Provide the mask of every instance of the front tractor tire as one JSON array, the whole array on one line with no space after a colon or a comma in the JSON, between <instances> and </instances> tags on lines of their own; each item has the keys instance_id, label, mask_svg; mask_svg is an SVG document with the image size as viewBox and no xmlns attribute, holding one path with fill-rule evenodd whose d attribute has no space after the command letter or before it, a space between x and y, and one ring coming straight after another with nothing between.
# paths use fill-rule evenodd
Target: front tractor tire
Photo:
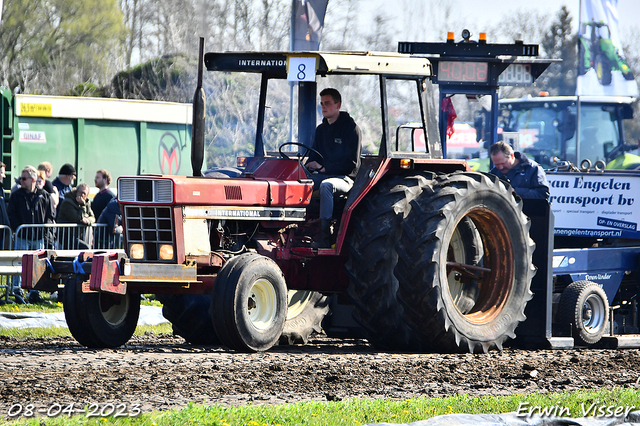
<instances>
[{"instance_id":1,"label":"front tractor tire","mask_svg":"<svg viewBox=\"0 0 640 426\"><path fill-rule=\"evenodd\" d=\"M277 343L283 330L287 314L287 290L284 276L275 262L264 256L254 253L248 253L235 257L226 263L218 275L214 284L211 311L215 330L223 345L240 352L254 352L268 350Z\"/></svg>"},{"instance_id":2,"label":"front tractor tire","mask_svg":"<svg viewBox=\"0 0 640 426\"><path fill-rule=\"evenodd\" d=\"M138 321L140 309L140 298L138 294L127 293L123 295L118 295L102 292L83 293L81 289L81 281L73 279L66 281L63 293L63 303L65 318L70 331L74 338L82 345L91 348L114 348L124 345L133 335Z\"/></svg>"},{"instance_id":3,"label":"front tractor tire","mask_svg":"<svg viewBox=\"0 0 640 426\"><path fill-rule=\"evenodd\" d=\"M566 324L571 326L572 334L577 345L584 346L588 346L593 345L599 342L605 333L608 322L609 314L609 305L607 297L604 291L597 283L583 280L571 283L562 293L558 307L558 322L562 324Z\"/></svg>"},{"instance_id":4,"label":"front tractor tire","mask_svg":"<svg viewBox=\"0 0 640 426\"><path fill-rule=\"evenodd\" d=\"M399 281L398 297L404 308L404 316L425 351L436 352L486 352L492 348L502 349L503 343L509 338L515 338L515 327L525 319L524 310L531 297L530 284L535 272L532 262L534 244L529 235L530 221L522 212L522 203L508 184L492 175L473 172L461 172L437 177L433 184L433 192L425 192L412 203L412 210L407 220L403 221L403 232L397 248L399 258L395 273Z\"/></svg>"}]
</instances>

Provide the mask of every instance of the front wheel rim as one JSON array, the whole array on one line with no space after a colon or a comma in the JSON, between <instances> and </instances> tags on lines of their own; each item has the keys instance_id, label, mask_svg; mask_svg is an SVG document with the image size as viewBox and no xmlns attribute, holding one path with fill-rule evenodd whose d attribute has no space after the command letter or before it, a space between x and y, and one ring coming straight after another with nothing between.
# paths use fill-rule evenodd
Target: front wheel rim
<instances>
[{"instance_id":1,"label":"front wheel rim","mask_svg":"<svg viewBox=\"0 0 640 426\"><path fill-rule=\"evenodd\" d=\"M100 301L100 306L103 317L106 322L113 326L117 326L123 323L126 319L129 309L131 303L129 295L118 295L99 293Z\"/></svg>"},{"instance_id":2,"label":"front wheel rim","mask_svg":"<svg viewBox=\"0 0 640 426\"><path fill-rule=\"evenodd\" d=\"M274 286L266 279L262 278L257 280L252 284L247 301L247 312L250 320L254 327L260 330L266 330L274 323L277 311L277 298Z\"/></svg>"},{"instance_id":3,"label":"front wheel rim","mask_svg":"<svg viewBox=\"0 0 640 426\"><path fill-rule=\"evenodd\" d=\"M596 294L591 294L585 301L582 308L582 316L584 329L591 334L597 334L604 324L605 312L604 302Z\"/></svg>"}]
</instances>

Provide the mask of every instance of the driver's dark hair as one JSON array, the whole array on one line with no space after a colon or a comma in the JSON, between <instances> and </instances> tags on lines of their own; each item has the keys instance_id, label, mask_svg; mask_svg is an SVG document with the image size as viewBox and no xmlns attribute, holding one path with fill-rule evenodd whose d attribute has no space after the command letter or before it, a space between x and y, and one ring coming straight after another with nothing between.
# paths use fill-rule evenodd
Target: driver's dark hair
<instances>
[{"instance_id":1,"label":"driver's dark hair","mask_svg":"<svg viewBox=\"0 0 640 426\"><path fill-rule=\"evenodd\" d=\"M337 103L341 103L341 95L337 89L331 88L325 88L320 92L320 96L331 96L334 102Z\"/></svg>"},{"instance_id":2,"label":"driver's dark hair","mask_svg":"<svg viewBox=\"0 0 640 426\"><path fill-rule=\"evenodd\" d=\"M490 150L490 155L494 155L500 152L504 153L505 156L509 156L513 154L514 152L513 148L507 143L503 141L499 141L491 145Z\"/></svg>"}]
</instances>

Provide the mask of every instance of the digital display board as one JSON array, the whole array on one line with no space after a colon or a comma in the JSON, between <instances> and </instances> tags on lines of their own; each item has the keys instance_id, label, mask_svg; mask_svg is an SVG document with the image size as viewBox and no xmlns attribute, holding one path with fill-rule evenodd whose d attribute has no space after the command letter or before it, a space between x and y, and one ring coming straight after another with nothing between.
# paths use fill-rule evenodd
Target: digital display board
<instances>
[{"instance_id":1,"label":"digital display board","mask_svg":"<svg viewBox=\"0 0 640 426\"><path fill-rule=\"evenodd\" d=\"M489 64L485 62L448 61L439 61L437 78L438 82L457 83L487 83L489 79Z\"/></svg>"},{"instance_id":2,"label":"digital display board","mask_svg":"<svg viewBox=\"0 0 640 426\"><path fill-rule=\"evenodd\" d=\"M500 75L498 79L498 85L523 86L528 86L533 84L534 79L532 71L532 64L518 64L514 63L509 65Z\"/></svg>"}]
</instances>

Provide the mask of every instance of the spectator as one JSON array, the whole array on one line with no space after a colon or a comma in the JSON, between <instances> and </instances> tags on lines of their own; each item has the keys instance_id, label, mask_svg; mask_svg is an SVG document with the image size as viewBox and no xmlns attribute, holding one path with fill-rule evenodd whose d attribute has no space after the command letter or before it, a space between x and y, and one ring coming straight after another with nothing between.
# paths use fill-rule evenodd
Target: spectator
<instances>
[{"instance_id":1,"label":"spectator","mask_svg":"<svg viewBox=\"0 0 640 426\"><path fill-rule=\"evenodd\" d=\"M490 156L494 166L490 173L494 174L500 178L509 181L518 196L524 199L543 199L548 200L550 196L550 192L548 183L544 170L539 164L534 161L529 159L524 153L517 152L508 144L502 141L499 141L490 146Z\"/></svg>"},{"instance_id":2,"label":"spectator","mask_svg":"<svg viewBox=\"0 0 640 426\"><path fill-rule=\"evenodd\" d=\"M59 202L58 188L54 186L50 180L53 171L53 167L50 162L43 162L38 165L37 171L44 171L44 182L43 189L48 192L51 196L53 202L56 209Z\"/></svg>"},{"instance_id":3,"label":"spectator","mask_svg":"<svg viewBox=\"0 0 640 426\"><path fill-rule=\"evenodd\" d=\"M8 215L11 227L15 233L21 225L31 224L40 225L54 223L54 212L49 194L36 186L37 170L32 166L26 166L22 171L20 179L22 185L10 198L8 205ZM23 228L20 233L16 233L15 250L35 250L44 248L44 230L42 226L33 228ZM31 291L28 298L31 303L42 301L39 292ZM15 276L14 281L14 292L21 295L20 282L20 276Z\"/></svg>"},{"instance_id":4,"label":"spectator","mask_svg":"<svg viewBox=\"0 0 640 426\"><path fill-rule=\"evenodd\" d=\"M95 217L91 208L88 197L89 193L89 185L85 183L81 183L78 187L67 193L64 200L60 204L59 212L57 222L60 223L69 223L81 225L90 225L95 223ZM58 239L63 244L62 249L74 249L78 248L85 249L90 248L86 241L86 228L77 229L77 231L72 237L68 232L66 238L62 231Z\"/></svg>"},{"instance_id":5,"label":"spectator","mask_svg":"<svg viewBox=\"0 0 640 426\"><path fill-rule=\"evenodd\" d=\"M4 190L3 187L0 193L0 225L10 226L10 224L7 212L7 207L6 202L4 196ZM10 234L11 232L9 228L3 228L0 232L0 249L10 249ZM6 165L2 162L0 162L0 185L1 187L6 176Z\"/></svg>"},{"instance_id":6,"label":"spectator","mask_svg":"<svg viewBox=\"0 0 640 426\"><path fill-rule=\"evenodd\" d=\"M37 175L36 186L39 188L44 190L49 193L54 210L56 209L59 202L58 194L57 190L51 183L51 182L46 180L46 173L42 170L38 170ZM47 182L50 188L47 190Z\"/></svg>"},{"instance_id":7,"label":"spectator","mask_svg":"<svg viewBox=\"0 0 640 426\"><path fill-rule=\"evenodd\" d=\"M56 218L59 212L65 198L66 194L72 190L72 186L74 181L76 177L76 171L73 165L66 163L61 168L57 177L52 181L53 186L57 188L58 192L59 201L56 213Z\"/></svg>"},{"instance_id":8,"label":"spectator","mask_svg":"<svg viewBox=\"0 0 640 426\"><path fill-rule=\"evenodd\" d=\"M56 189L53 194L47 191L45 181L46 183L46 173L42 170L38 170L37 173L36 187L44 190L49 193L51 199L52 208L55 212L58 204L58 196ZM55 228L51 228L46 230L44 235L45 241L45 247L51 249L56 248L55 240L56 241L55 236L56 232ZM51 183L49 182L49 183L51 187Z\"/></svg>"},{"instance_id":9,"label":"spectator","mask_svg":"<svg viewBox=\"0 0 640 426\"><path fill-rule=\"evenodd\" d=\"M95 185L99 189L99 193L94 198L91 204L95 218L99 218L102 212L109 202L114 198L115 194L110 190L109 186L112 180L110 173L106 169L101 169L96 172L94 180Z\"/></svg>"},{"instance_id":10,"label":"spectator","mask_svg":"<svg viewBox=\"0 0 640 426\"><path fill-rule=\"evenodd\" d=\"M98 224L103 224L107 226L96 228L96 236L97 248L105 248L112 249L121 248L122 234L123 232L121 210L116 197L114 197L103 210L97 221Z\"/></svg>"}]
</instances>

